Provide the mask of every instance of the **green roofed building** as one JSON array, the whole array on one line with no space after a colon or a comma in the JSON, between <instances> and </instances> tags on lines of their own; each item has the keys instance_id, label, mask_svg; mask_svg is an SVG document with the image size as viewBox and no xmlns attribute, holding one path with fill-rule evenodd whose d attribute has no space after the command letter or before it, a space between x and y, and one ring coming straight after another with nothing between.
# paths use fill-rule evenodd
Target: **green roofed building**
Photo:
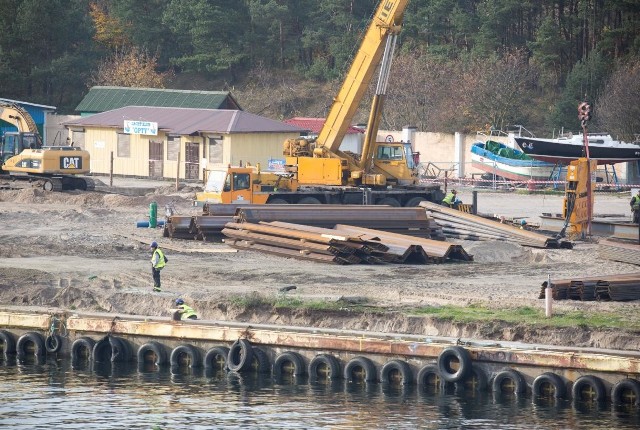
<instances>
[{"instance_id":1,"label":"green roofed building","mask_svg":"<svg viewBox=\"0 0 640 430\"><path fill-rule=\"evenodd\" d=\"M76 108L82 117L129 106L167 107L180 108L243 110L229 92L221 91L207 91L187 90L102 86L93 86Z\"/></svg>"}]
</instances>

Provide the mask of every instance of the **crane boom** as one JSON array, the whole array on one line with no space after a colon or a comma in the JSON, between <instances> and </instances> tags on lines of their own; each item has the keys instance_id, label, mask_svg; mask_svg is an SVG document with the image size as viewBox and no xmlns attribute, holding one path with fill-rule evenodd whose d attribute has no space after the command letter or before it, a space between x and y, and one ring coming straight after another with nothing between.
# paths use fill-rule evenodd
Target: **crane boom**
<instances>
[{"instance_id":1,"label":"crane boom","mask_svg":"<svg viewBox=\"0 0 640 430\"><path fill-rule=\"evenodd\" d=\"M400 31L404 12L409 0L382 0L377 9L364 37L360 47L338 94L334 100L324 125L321 130L316 141L317 146L323 146L333 153L337 152L349 126L372 79L375 71L381 60L387 38L391 34L396 34Z\"/></svg>"}]
</instances>

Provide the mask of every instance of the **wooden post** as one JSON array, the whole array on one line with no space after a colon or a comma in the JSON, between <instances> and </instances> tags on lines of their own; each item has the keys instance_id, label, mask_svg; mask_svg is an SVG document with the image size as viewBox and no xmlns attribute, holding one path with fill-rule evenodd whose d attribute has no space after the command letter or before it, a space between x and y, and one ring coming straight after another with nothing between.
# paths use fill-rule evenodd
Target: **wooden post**
<instances>
[{"instance_id":1,"label":"wooden post","mask_svg":"<svg viewBox=\"0 0 640 430\"><path fill-rule=\"evenodd\" d=\"M113 185L113 178L114 160L114 154L112 150L110 153L110 177L109 186L112 187Z\"/></svg>"},{"instance_id":2,"label":"wooden post","mask_svg":"<svg viewBox=\"0 0 640 430\"><path fill-rule=\"evenodd\" d=\"M175 184L175 188L177 192L179 188L179 173L181 160L181 156L180 152L178 152L177 161L176 179Z\"/></svg>"},{"instance_id":3,"label":"wooden post","mask_svg":"<svg viewBox=\"0 0 640 430\"><path fill-rule=\"evenodd\" d=\"M552 291L550 274L549 273L548 278L547 285L545 289L545 316L548 318L552 317L553 313L552 312Z\"/></svg>"}]
</instances>

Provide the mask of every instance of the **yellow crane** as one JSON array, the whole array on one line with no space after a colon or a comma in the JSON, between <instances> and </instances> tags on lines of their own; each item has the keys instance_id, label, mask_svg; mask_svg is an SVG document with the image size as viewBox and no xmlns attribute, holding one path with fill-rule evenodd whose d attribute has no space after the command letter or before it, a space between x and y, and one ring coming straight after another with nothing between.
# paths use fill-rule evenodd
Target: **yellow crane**
<instances>
[{"instance_id":1,"label":"yellow crane","mask_svg":"<svg viewBox=\"0 0 640 430\"><path fill-rule=\"evenodd\" d=\"M316 139L289 139L284 144L285 174L262 173L259 168L236 167L210 171L204 192L197 195L197 202L241 203L360 204L381 204L395 206L417 206L422 201L440 202L444 196L439 186L420 184L414 155L410 142L377 142L376 138L383 105L397 36L402 27L403 15L409 0L383 0L378 5L340 90L334 99L324 124ZM371 106L365 139L359 157L340 151L339 147L374 76L379 68L378 82Z\"/></svg>"}]
</instances>

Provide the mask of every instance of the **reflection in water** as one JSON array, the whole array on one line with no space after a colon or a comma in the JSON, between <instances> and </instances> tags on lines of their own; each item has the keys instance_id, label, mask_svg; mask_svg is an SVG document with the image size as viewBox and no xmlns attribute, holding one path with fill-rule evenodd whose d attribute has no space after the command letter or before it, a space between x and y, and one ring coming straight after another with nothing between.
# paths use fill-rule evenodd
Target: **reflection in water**
<instances>
[{"instance_id":1,"label":"reflection in water","mask_svg":"<svg viewBox=\"0 0 640 430\"><path fill-rule=\"evenodd\" d=\"M324 428L339 429L457 429L462 428L485 429L577 428L588 429L616 428L621 429L637 429L640 425L640 413L637 408L613 407L609 404L597 404L482 393L453 384L424 388L372 383L348 383L344 381L310 381L304 377L273 379L270 375L248 374L210 370L183 368L173 369L146 364L103 363L99 365L76 363L73 367L69 361L8 360L0 362L0 379L4 393L0 400L0 427L16 429L49 428L75 428L110 429L134 428L147 429L203 428L318 429Z\"/></svg>"}]
</instances>

